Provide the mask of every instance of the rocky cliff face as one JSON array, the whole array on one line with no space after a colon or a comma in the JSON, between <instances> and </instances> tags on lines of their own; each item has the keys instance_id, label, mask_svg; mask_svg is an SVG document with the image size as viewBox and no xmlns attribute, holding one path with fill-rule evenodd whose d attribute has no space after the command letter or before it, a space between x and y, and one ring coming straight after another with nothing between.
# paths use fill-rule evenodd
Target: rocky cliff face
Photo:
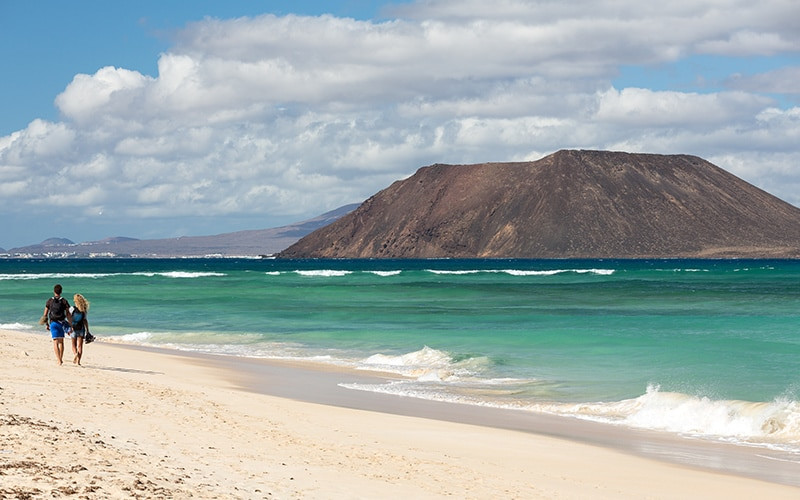
<instances>
[{"instance_id":1,"label":"rocky cliff face","mask_svg":"<svg viewBox=\"0 0 800 500\"><path fill-rule=\"evenodd\" d=\"M466 165L432 165L374 195L354 211L330 225L309 234L279 254L279 258L533 258L759 257L800 257L800 210L698 157L686 155L662 155L567 150L531 162Z\"/></svg>"}]
</instances>

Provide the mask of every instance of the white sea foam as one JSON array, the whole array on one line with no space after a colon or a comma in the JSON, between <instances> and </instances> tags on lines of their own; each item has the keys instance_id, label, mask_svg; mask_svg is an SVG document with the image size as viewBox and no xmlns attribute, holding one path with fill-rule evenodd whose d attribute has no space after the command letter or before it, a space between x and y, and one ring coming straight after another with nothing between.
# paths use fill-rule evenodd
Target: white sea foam
<instances>
[{"instance_id":1,"label":"white sea foam","mask_svg":"<svg viewBox=\"0 0 800 500\"><path fill-rule=\"evenodd\" d=\"M771 441L800 443L800 408L797 401L781 399L770 402L752 402L733 400L714 400L704 397L696 397L678 393L662 392L656 388L650 387L645 395L635 399L632 409L624 419L625 424L641 427L661 429L675 432L726 437L749 441L767 440Z\"/></svg>"},{"instance_id":2,"label":"white sea foam","mask_svg":"<svg viewBox=\"0 0 800 500\"><path fill-rule=\"evenodd\" d=\"M90 279L100 278L115 275L112 273L33 273L11 274L0 274L0 281L5 280L24 280L49 279L85 278Z\"/></svg>"},{"instance_id":3,"label":"white sea foam","mask_svg":"<svg viewBox=\"0 0 800 500\"><path fill-rule=\"evenodd\" d=\"M449 394L438 390L434 387L416 384L411 384L401 381L394 381L384 384L339 383L338 386L348 389L370 392L435 401L481 405L480 401L463 400L454 394Z\"/></svg>"},{"instance_id":4,"label":"white sea foam","mask_svg":"<svg viewBox=\"0 0 800 500\"><path fill-rule=\"evenodd\" d=\"M485 357L471 357L460 360L454 360L449 353L424 346L421 350L399 355L393 355L375 354L363 360L356 365L359 369L380 371L395 373L422 381L457 381L477 377L487 369L491 362Z\"/></svg>"},{"instance_id":5,"label":"white sea foam","mask_svg":"<svg viewBox=\"0 0 800 500\"><path fill-rule=\"evenodd\" d=\"M301 361L310 361L340 366L354 366L355 362L337 354L333 355L326 353L313 353L300 344L296 344L288 342L275 342L263 341L261 335L253 334L222 332L168 332L139 332L122 335L115 335L103 336L103 340L113 343L125 343L226 356Z\"/></svg>"},{"instance_id":6,"label":"white sea foam","mask_svg":"<svg viewBox=\"0 0 800 500\"><path fill-rule=\"evenodd\" d=\"M161 276L171 278L191 278L214 277L218 277L227 276L223 273L215 272L197 272L175 271L170 271L166 272L139 272L133 273L133 275L150 277L155 276Z\"/></svg>"},{"instance_id":7,"label":"white sea foam","mask_svg":"<svg viewBox=\"0 0 800 500\"><path fill-rule=\"evenodd\" d=\"M575 270L573 271L580 274L583 273L588 273L602 275L611 275L615 273L615 270L611 269L589 269L587 270Z\"/></svg>"},{"instance_id":8,"label":"white sea foam","mask_svg":"<svg viewBox=\"0 0 800 500\"><path fill-rule=\"evenodd\" d=\"M153 334L149 332L138 332L136 333L127 334L119 336L107 337L107 340L115 340L120 342L131 343L135 343L146 344L153 336Z\"/></svg>"},{"instance_id":9,"label":"white sea foam","mask_svg":"<svg viewBox=\"0 0 800 500\"><path fill-rule=\"evenodd\" d=\"M426 271L434 274L445 275L461 275L476 274L483 271L477 270L441 270L429 269Z\"/></svg>"},{"instance_id":10,"label":"white sea foam","mask_svg":"<svg viewBox=\"0 0 800 500\"><path fill-rule=\"evenodd\" d=\"M442 270L428 269L427 271L434 274L445 275L465 275L483 273L503 273L515 276L550 276L569 273L582 274L611 275L616 271L612 269L566 269L544 270L509 269L491 270Z\"/></svg>"},{"instance_id":11,"label":"white sea foam","mask_svg":"<svg viewBox=\"0 0 800 500\"><path fill-rule=\"evenodd\" d=\"M339 277L348 275L352 273L352 271L340 270L296 270L295 273L302 276L313 277Z\"/></svg>"},{"instance_id":12,"label":"white sea foam","mask_svg":"<svg viewBox=\"0 0 800 500\"><path fill-rule=\"evenodd\" d=\"M0 274L0 281L5 280L30 280L47 278L52 277L52 275L34 274Z\"/></svg>"},{"instance_id":13,"label":"white sea foam","mask_svg":"<svg viewBox=\"0 0 800 500\"><path fill-rule=\"evenodd\" d=\"M647 429L661 430L686 435L713 438L735 442L768 445L785 445L800 446L800 406L796 400L780 399L770 402L753 402L734 400L718 400L679 393L661 391L655 386L649 386L645 394L636 398L614 402L567 404L531 404L530 409Z\"/></svg>"},{"instance_id":14,"label":"white sea foam","mask_svg":"<svg viewBox=\"0 0 800 500\"><path fill-rule=\"evenodd\" d=\"M508 269L500 271L515 276L547 276L570 273L583 274L610 275L614 274L615 270L611 269L574 269L572 270L568 269L546 270L525 270Z\"/></svg>"},{"instance_id":15,"label":"white sea foam","mask_svg":"<svg viewBox=\"0 0 800 500\"><path fill-rule=\"evenodd\" d=\"M217 277L226 276L226 274L217 272L191 272L181 271L151 272L120 273L56 273L0 274L0 280L24 280L47 279L95 279L113 276L124 276L128 275L152 277L153 276L161 276L171 278L190 278Z\"/></svg>"},{"instance_id":16,"label":"white sea foam","mask_svg":"<svg viewBox=\"0 0 800 500\"><path fill-rule=\"evenodd\" d=\"M526 382L518 379L493 379L488 385L484 379L478 382L474 379L468 382L460 381L454 383L423 377L416 380L392 381L381 384L343 383L338 386L349 389L428 400L496 408L511 409L521 409L521 405L512 401L501 401L494 397L495 395L507 393L502 387L506 386L514 388Z\"/></svg>"},{"instance_id":17,"label":"white sea foam","mask_svg":"<svg viewBox=\"0 0 800 500\"><path fill-rule=\"evenodd\" d=\"M500 271L513 276L549 276L559 274L565 272L564 270L527 270L505 269L507 270Z\"/></svg>"},{"instance_id":18,"label":"white sea foam","mask_svg":"<svg viewBox=\"0 0 800 500\"><path fill-rule=\"evenodd\" d=\"M366 271L369 273L374 274L378 276L385 277L393 276L401 274L402 272L401 270L383 271L374 270L372 271Z\"/></svg>"},{"instance_id":19,"label":"white sea foam","mask_svg":"<svg viewBox=\"0 0 800 500\"><path fill-rule=\"evenodd\" d=\"M0 330L9 330L18 331L29 330L33 329L33 326L20 323L8 323L6 324L0 324Z\"/></svg>"}]
</instances>

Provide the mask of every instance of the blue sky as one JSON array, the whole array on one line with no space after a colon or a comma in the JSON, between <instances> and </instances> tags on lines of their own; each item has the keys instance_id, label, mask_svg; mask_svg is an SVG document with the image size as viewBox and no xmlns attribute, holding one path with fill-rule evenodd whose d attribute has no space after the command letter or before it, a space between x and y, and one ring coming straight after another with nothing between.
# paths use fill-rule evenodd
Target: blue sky
<instances>
[{"instance_id":1,"label":"blue sky","mask_svg":"<svg viewBox=\"0 0 800 500\"><path fill-rule=\"evenodd\" d=\"M741 1L677 1L661 5L628 0L557 2L546 0L423 0L415 2L141 1L133 2L0 0L0 42L3 46L0 106L0 202L6 222L0 243L6 249L60 236L79 242L114 236L157 238L272 227L309 218L342 205L361 201L426 164L534 160L562 148L610 149L637 152L697 154L795 205L800 203L800 8L791 0Z\"/></svg>"}]
</instances>

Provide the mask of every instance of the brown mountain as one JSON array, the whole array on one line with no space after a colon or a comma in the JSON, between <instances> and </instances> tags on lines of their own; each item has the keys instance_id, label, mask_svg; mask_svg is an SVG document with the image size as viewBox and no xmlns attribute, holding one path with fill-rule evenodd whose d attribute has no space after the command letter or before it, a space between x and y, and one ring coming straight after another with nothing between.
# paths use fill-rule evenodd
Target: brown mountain
<instances>
[{"instance_id":1,"label":"brown mountain","mask_svg":"<svg viewBox=\"0 0 800 500\"><path fill-rule=\"evenodd\" d=\"M683 257L716 258L775 257L800 258L800 210L698 157L687 155L634 154L618 152L564 150L533 162L429 166L377 193L348 215L308 235L279 254L278 258L618 258Z\"/></svg>"}]
</instances>

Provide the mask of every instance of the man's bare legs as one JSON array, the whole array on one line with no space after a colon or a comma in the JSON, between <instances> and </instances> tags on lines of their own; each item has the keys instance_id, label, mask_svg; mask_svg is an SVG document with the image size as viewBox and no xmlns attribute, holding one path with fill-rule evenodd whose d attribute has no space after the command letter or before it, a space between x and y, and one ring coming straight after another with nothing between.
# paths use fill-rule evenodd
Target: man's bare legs
<instances>
[{"instance_id":1,"label":"man's bare legs","mask_svg":"<svg viewBox=\"0 0 800 500\"><path fill-rule=\"evenodd\" d=\"M53 341L54 351L58 364L61 365L63 364L64 344L64 338L54 338Z\"/></svg>"}]
</instances>

